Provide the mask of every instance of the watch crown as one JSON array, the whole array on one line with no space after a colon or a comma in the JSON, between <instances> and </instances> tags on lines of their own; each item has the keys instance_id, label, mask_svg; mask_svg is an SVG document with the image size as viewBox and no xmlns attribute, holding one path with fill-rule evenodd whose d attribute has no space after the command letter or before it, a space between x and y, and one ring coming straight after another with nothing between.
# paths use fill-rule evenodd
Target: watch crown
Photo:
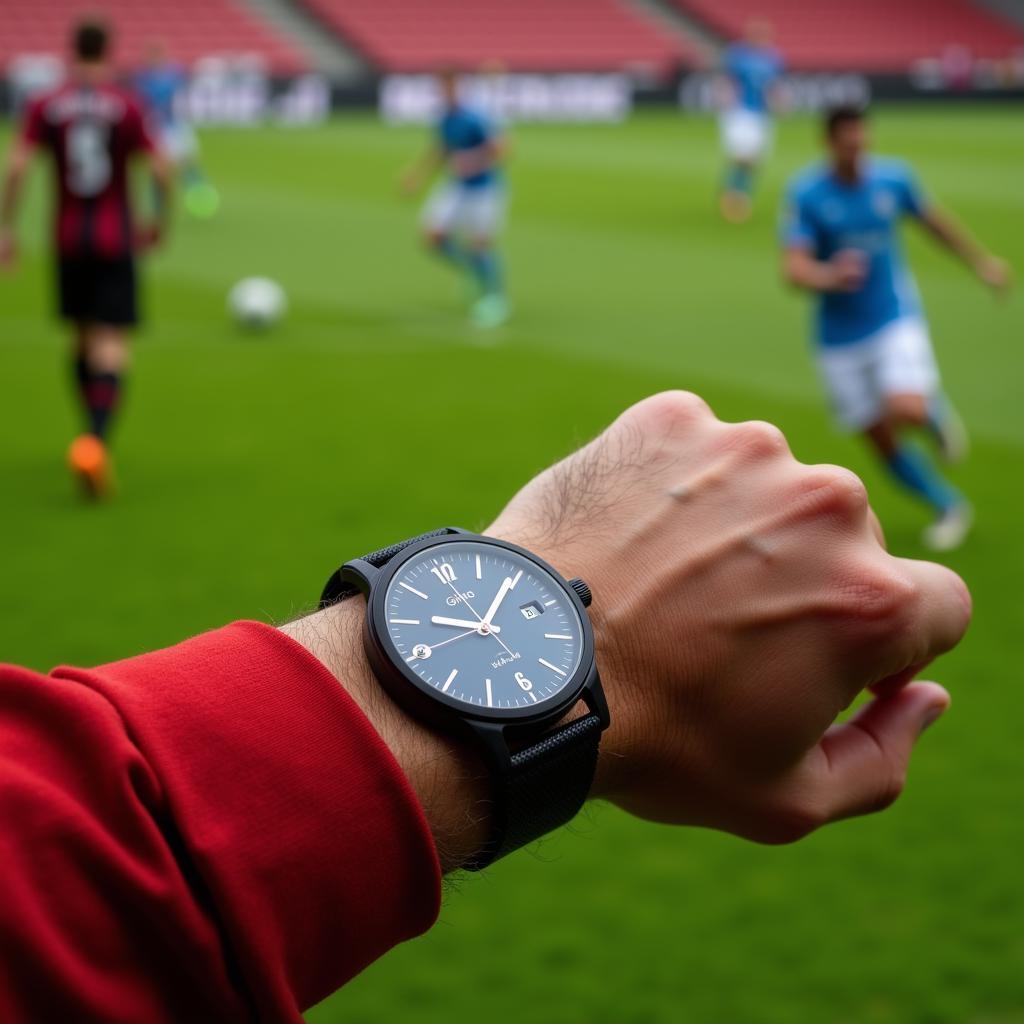
<instances>
[{"instance_id":1,"label":"watch crown","mask_svg":"<svg viewBox=\"0 0 1024 1024\"><path fill-rule=\"evenodd\" d=\"M576 577L568 581L568 585L575 593L585 607L589 607L592 600L591 590L585 581L582 578Z\"/></svg>"}]
</instances>

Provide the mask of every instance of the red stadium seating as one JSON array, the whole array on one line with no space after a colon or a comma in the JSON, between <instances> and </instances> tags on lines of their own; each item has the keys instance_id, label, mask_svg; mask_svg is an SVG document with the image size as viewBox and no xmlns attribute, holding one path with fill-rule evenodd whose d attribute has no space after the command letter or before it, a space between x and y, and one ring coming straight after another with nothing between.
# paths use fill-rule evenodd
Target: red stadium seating
<instances>
[{"instance_id":1,"label":"red stadium seating","mask_svg":"<svg viewBox=\"0 0 1024 1024\"><path fill-rule=\"evenodd\" d=\"M677 7L726 37L739 36L751 18L764 18L774 25L777 42L791 68L825 70L854 69L870 72L905 72L919 58L938 58L951 46L965 47L975 58L1005 58L1024 45L1024 34L1014 26L967 0L673 0Z\"/></svg>"},{"instance_id":2,"label":"red stadium seating","mask_svg":"<svg viewBox=\"0 0 1024 1024\"><path fill-rule=\"evenodd\" d=\"M380 67L389 71L422 71L448 62L468 69L489 61L499 62L512 71L594 71L645 68L659 74L682 61L691 62L695 54L686 51L685 44L632 10L622 0L364 0L302 0L307 8Z\"/></svg>"},{"instance_id":3,"label":"red stadium seating","mask_svg":"<svg viewBox=\"0 0 1024 1024\"><path fill-rule=\"evenodd\" d=\"M138 64L149 41L156 37L165 41L172 58L189 66L203 57L218 54L260 54L271 71L284 73L304 69L308 63L302 54L246 10L238 0L176 0L172 3L156 3L149 0L105 0L92 4L77 0L0 0L0 70L16 57L26 54L44 54L65 55L69 28L83 13L99 11L116 29L115 55L120 65L131 68Z\"/></svg>"}]
</instances>

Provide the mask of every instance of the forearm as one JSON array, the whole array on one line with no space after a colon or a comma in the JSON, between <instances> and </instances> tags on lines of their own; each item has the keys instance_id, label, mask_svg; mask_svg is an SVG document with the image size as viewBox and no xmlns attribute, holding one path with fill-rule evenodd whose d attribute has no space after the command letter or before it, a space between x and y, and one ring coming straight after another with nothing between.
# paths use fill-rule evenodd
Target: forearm
<instances>
[{"instance_id":1,"label":"forearm","mask_svg":"<svg viewBox=\"0 0 1024 1024\"><path fill-rule=\"evenodd\" d=\"M788 252L784 258L783 273L787 282L795 287L814 292L827 292L835 290L835 271L833 266L826 261L818 260L803 252Z\"/></svg>"},{"instance_id":2,"label":"forearm","mask_svg":"<svg viewBox=\"0 0 1024 1024\"><path fill-rule=\"evenodd\" d=\"M979 262L987 256L987 251L970 233L949 214L936 208L931 208L921 219L921 223L932 236L949 251L973 269Z\"/></svg>"},{"instance_id":3,"label":"forearm","mask_svg":"<svg viewBox=\"0 0 1024 1024\"><path fill-rule=\"evenodd\" d=\"M406 180L419 184L429 181L437 172L443 164L444 157L442 152L437 148L432 148L422 154L412 162L405 173Z\"/></svg>"}]
</instances>

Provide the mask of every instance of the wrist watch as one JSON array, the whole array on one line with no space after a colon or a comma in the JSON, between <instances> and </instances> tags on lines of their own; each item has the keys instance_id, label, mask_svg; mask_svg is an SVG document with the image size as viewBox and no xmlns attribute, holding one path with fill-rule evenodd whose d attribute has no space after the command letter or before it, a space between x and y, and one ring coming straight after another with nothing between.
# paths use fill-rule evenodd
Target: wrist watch
<instances>
[{"instance_id":1,"label":"wrist watch","mask_svg":"<svg viewBox=\"0 0 1024 1024\"><path fill-rule=\"evenodd\" d=\"M364 641L371 668L384 689L403 708L431 726L477 744L493 777L492 837L465 867L477 870L569 821L584 804L593 780L601 734L609 724L609 712L596 667L593 631L586 610L592 595L582 579L565 580L548 563L515 544L449 527L424 534L343 564L329 579L320 598L321 609L361 592L367 597ZM581 714L562 722L582 702Z\"/></svg>"}]
</instances>

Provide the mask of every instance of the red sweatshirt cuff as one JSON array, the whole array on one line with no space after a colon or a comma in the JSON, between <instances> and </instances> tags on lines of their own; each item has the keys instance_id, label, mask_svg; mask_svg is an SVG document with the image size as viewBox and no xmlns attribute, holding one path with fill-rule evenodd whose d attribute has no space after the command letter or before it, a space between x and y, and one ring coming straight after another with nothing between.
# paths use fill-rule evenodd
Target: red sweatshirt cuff
<instances>
[{"instance_id":1,"label":"red sweatshirt cuff","mask_svg":"<svg viewBox=\"0 0 1024 1024\"><path fill-rule=\"evenodd\" d=\"M243 621L166 649L88 671L63 669L56 673L101 691L118 710L129 734L161 782L188 865L199 875L229 949L261 1014L272 1007L286 1018L317 1002L399 942L424 932L436 920L440 899L440 871L429 828L415 794L387 746L333 675L303 647L267 625Z\"/></svg>"}]
</instances>

